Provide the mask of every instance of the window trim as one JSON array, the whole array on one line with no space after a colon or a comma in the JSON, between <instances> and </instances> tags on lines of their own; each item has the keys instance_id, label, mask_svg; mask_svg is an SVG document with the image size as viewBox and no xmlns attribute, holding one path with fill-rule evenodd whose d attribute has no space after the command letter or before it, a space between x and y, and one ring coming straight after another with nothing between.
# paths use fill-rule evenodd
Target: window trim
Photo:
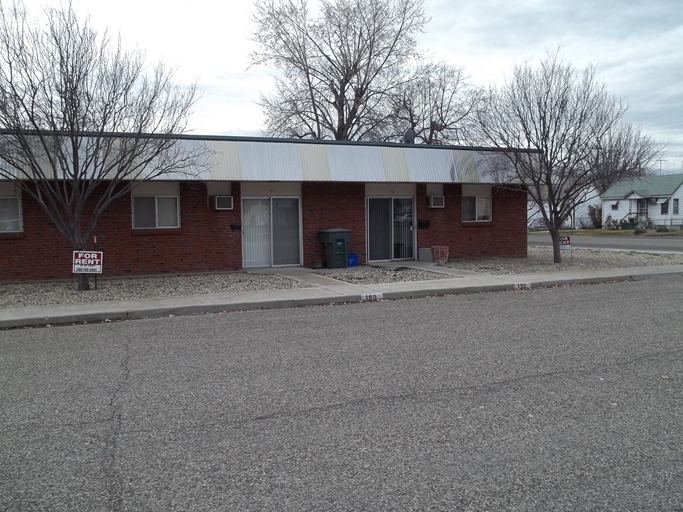
<instances>
[{"instance_id":1,"label":"window trim","mask_svg":"<svg viewBox=\"0 0 683 512\"><path fill-rule=\"evenodd\" d=\"M679 198L673 198L673 206L672 215L679 215Z\"/></svg>"},{"instance_id":2,"label":"window trim","mask_svg":"<svg viewBox=\"0 0 683 512\"><path fill-rule=\"evenodd\" d=\"M131 202L132 214L131 214L133 230L178 230L181 226L180 201L180 197L177 195L134 195ZM136 226L135 211L135 200L139 198L154 198L155 210L155 226L147 227L140 227ZM158 200L161 198L174 198L176 201L176 226L159 226L159 204Z\"/></svg>"},{"instance_id":3,"label":"window trim","mask_svg":"<svg viewBox=\"0 0 683 512\"><path fill-rule=\"evenodd\" d=\"M463 195L461 205L461 217L463 223L492 223L492 195ZM466 198L475 198L475 219L464 219L464 203ZM484 199L488 200L488 219L477 219L478 203L480 199Z\"/></svg>"},{"instance_id":4,"label":"window trim","mask_svg":"<svg viewBox=\"0 0 683 512\"><path fill-rule=\"evenodd\" d=\"M19 226L19 230L5 231L0 231L0 234L7 235L14 235L24 233L22 200L21 195L16 195L10 196L2 195L0 198L1 199L17 200L17 206Z\"/></svg>"}]
</instances>

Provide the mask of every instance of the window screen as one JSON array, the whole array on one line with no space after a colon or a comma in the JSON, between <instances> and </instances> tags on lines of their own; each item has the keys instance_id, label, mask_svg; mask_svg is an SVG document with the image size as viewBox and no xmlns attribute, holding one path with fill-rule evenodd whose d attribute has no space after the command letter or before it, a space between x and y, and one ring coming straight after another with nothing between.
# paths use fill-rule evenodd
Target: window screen
<instances>
[{"instance_id":1,"label":"window screen","mask_svg":"<svg viewBox=\"0 0 683 512\"><path fill-rule=\"evenodd\" d=\"M133 208L134 228L140 229L147 228L174 228L179 227L178 212L178 198L173 196L162 196L156 197L142 196L134 197Z\"/></svg>"},{"instance_id":2,"label":"window screen","mask_svg":"<svg viewBox=\"0 0 683 512\"><path fill-rule=\"evenodd\" d=\"M462 202L463 211L462 216L462 221L487 221L491 220L490 197L483 197L464 196Z\"/></svg>"},{"instance_id":3,"label":"window screen","mask_svg":"<svg viewBox=\"0 0 683 512\"><path fill-rule=\"evenodd\" d=\"M134 228L156 228L156 216L155 197L134 197Z\"/></svg>"},{"instance_id":4,"label":"window screen","mask_svg":"<svg viewBox=\"0 0 683 512\"><path fill-rule=\"evenodd\" d=\"M19 199L10 197L8 198L0 198L0 232L21 232L21 227L20 212Z\"/></svg>"},{"instance_id":5,"label":"window screen","mask_svg":"<svg viewBox=\"0 0 683 512\"><path fill-rule=\"evenodd\" d=\"M486 197L477 197L477 221L486 221L490 220L490 198Z\"/></svg>"},{"instance_id":6,"label":"window screen","mask_svg":"<svg viewBox=\"0 0 683 512\"><path fill-rule=\"evenodd\" d=\"M476 221L476 197L463 197L462 205L463 209L462 218L463 221Z\"/></svg>"},{"instance_id":7,"label":"window screen","mask_svg":"<svg viewBox=\"0 0 683 512\"><path fill-rule=\"evenodd\" d=\"M166 228L178 227L178 218L177 197L157 197L157 227Z\"/></svg>"}]
</instances>

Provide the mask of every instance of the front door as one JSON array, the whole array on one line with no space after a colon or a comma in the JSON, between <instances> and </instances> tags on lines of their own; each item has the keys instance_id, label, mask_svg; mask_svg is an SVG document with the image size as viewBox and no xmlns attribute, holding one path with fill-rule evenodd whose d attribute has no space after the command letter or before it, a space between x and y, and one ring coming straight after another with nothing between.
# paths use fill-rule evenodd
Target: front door
<instances>
[{"instance_id":1,"label":"front door","mask_svg":"<svg viewBox=\"0 0 683 512\"><path fill-rule=\"evenodd\" d=\"M300 225L300 206L298 197L270 197L266 198L244 198L242 204L243 267L253 267L293 265L300 265L301 260Z\"/></svg>"},{"instance_id":2,"label":"front door","mask_svg":"<svg viewBox=\"0 0 683 512\"><path fill-rule=\"evenodd\" d=\"M413 201L412 197L399 198L369 197L367 201L367 233L368 261L414 259Z\"/></svg>"},{"instance_id":3,"label":"front door","mask_svg":"<svg viewBox=\"0 0 683 512\"><path fill-rule=\"evenodd\" d=\"M648 218L648 200L646 199L639 199L637 200L638 204L638 218L639 222L646 222Z\"/></svg>"}]
</instances>

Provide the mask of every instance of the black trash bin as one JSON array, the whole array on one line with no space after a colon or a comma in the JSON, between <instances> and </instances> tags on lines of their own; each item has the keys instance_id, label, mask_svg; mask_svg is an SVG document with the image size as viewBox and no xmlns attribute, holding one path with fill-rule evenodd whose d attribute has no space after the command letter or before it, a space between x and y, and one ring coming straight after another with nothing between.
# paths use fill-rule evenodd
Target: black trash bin
<instances>
[{"instance_id":1,"label":"black trash bin","mask_svg":"<svg viewBox=\"0 0 683 512\"><path fill-rule=\"evenodd\" d=\"M346 268L348 264L348 248L350 237L350 230L346 229L327 229L319 231L319 237L325 248L326 268Z\"/></svg>"}]
</instances>

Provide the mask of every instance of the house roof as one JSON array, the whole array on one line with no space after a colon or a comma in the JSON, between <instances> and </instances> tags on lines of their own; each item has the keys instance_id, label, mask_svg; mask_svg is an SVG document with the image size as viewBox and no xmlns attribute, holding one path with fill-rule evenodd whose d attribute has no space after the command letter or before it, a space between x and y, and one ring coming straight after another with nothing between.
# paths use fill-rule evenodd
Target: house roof
<instances>
[{"instance_id":1,"label":"house roof","mask_svg":"<svg viewBox=\"0 0 683 512\"><path fill-rule=\"evenodd\" d=\"M670 196L683 184L683 174L676 174L672 175L668 175L648 176L628 179L618 182L608 189L602 196L603 199L623 199L633 194L644 198Z\"/></svg>"},{"instance_id":2,"label":"house roof","mask_svg":"<svg viewBox=\"0 0 683 512\"><path fill-rule=\"evenodd\" d=\"M335 141L186 135L178 137L180 146L189 149L206 148L208 164L198 178L208 181L305 181L362 182L450 183L496 183L500 181L501 170L506 164L502 151L494 148L424 145L410 145L394 143L379 143L352 141ZM171 180L198 179L180 173L176 175L166 175L158 179Z\"/></svg>"}]
</instances>

